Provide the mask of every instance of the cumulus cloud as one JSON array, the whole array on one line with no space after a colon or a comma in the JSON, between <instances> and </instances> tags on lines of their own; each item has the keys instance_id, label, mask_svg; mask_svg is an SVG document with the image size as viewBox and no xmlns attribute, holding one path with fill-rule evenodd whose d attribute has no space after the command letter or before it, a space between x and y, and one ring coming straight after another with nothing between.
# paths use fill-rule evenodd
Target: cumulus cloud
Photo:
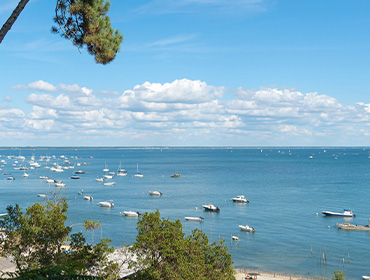
<instances>
[{"instance_id":1,"label":"cumulus cloud","mask_svg":"<svg viewBox=\"0 0 370 280\"><path fill-rule=\"evenodd\" d=\"M360 138L370 134L370 104L360 102L352 105L343 105L334 97L314 92L305 93L295 89L261 88L256 90L243 88L231 89L213 86L199 80L181 79L166 83L157 83L145 82L125 91L120 95L105 95L82 86L61 84L56 87L46 82L37 81L26 86L50 91L46 93L30 93L25 101L33 105L32 110L26 114L22 110L15 108L0 108L0 128L19 126L24 132L40 133L46 130L51 138L63 134L73 136L78 131L79 139L90 140L92 135L106 139L117 139L117 145L128 139L134 143L140 140L150 146L155 137L160 141L171 139L173 145L204 143L211 145L222 143L229 145L262 145L307 144L312 145L320 143L320 139L331 139L333 145L350 137ZM233 93L232 98L223 99L226 92ZM59 93L55 95L55 87Z\"/></svg>"}]
</instances>

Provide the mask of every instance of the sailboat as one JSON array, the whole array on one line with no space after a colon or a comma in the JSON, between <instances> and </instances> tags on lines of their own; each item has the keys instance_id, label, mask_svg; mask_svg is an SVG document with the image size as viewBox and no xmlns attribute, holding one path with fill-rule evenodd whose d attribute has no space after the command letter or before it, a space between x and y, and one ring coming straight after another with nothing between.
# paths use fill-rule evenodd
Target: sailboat
<instances>
[{"instance_id":1,"label":"sailboat","mask_svg":"<svg viewBox=\"0 0 370 280\"><path fill-rule=\"evenodd\" d=\"M126 170L121 168L121 160L120 163L119 167L117 171L117 176L127 176L127 171Z\"/></svg>"},{"instance_id":2,"label":"sailboat","mask_svg":"<svg viewBox=\"0 0 370 280\"><path fill-rule=\"evenodd\" d=\"M110 170L107 168L106 161L105 163L105 169L104 167L103 172L108 172Z\"/></svg>"},{"instance_id":3,"label":"sailboat","mask_svg":"<svg viewBox=\"0 0 370 280\"><path fill-rule=\"evenodd\" d=\"M145 176L141 173L139 173L138 168L138 163L137 165L137 173L132 176L137 177L143 177Z\"/></svg>"}]
</instances>

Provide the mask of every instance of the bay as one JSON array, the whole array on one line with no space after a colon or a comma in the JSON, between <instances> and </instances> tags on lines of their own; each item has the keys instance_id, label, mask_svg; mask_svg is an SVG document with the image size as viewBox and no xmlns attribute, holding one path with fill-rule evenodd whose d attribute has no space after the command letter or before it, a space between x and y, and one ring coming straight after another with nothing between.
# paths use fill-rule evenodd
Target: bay
<instances>
[{"instance_id":1,"label":"bay","mask_svg":"<svg viewBox=\"0 0 370 280\"><path fill-rule=\"evenodd\" d=\"M42 200L37 194L56 190L55 186L46 183L40 176L46 176L66 183L66 187L61 189L61 195L66 196L69 202L67 225L72 225L73 232L82 231L90 243L92 239L92 232L85 232L81 224L86 220L101 221L102 228L94 233L95 242L101 237L110 239L115 247L132 244L135 240L137 218L129 218L122 215L123 211L130 210L142 212L159 210L162 216L171 220L180 219L187 234L197 227L205 232L211 241L217 241L222 237L231 254L236 268L247 268L331 279L335 270L345 271L346 279L360 279L362 275L370 275L370 232L343 231L337 229L336 223L345 222L366 225L370 216L369 196L370 170L370 149L353 147L338 148L140 148L40 148L2 149L0 159L5 161L2 173L11 173L15 178L14 182L7 180L8 174L0 182L0 209L4 212L7 205L17 203L24 208ZM120 164L129 174L125 177L116 176L110 180L117 183L112 186L106 186L94 180L103 176L104 166L116 172ZM340 212L347 207L352 209L357 216L352 219L322 217L321 211L327 210ZM33 170L27 170L28 178L22 178L23 171L15 169L21 165L20 155L27 167L32 156L41 166ZM213 203L222 210L218 213L203 212L202 204ZM54 162L62 166L74 165L74 169L66 169L62 172L51 172L49 168ZM185 222L184 216L204 216L204 223ZM237 195L245 195L250 204L237 204L230 200ZM96 203L113 199L115 208L99 208ZM255 227L256 233L241 232L237 225L247 225ZM77 181L69 178L75 170L84 170ZM78 193L82 191L94 197L94 201L87 201ZM164 196L156 197L148 195L151 190L161 191ZM143 178L133 177L138 168ZM232 235L240 237L238 243L230 239ZM181 174L181 178L170 178L175 173ZM51 160L46 163L46 156Z\"/></svg>"}]
</instances>

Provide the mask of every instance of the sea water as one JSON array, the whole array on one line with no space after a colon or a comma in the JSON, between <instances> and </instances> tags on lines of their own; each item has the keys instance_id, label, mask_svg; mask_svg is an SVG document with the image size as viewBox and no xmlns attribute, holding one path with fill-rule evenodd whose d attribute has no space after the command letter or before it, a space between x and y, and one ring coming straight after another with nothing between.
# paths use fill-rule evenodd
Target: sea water
<instances>
[{"instance_id":1,"label":"sea water","mask_svg":"<svg viewBox=\"0 0 370 280\"><path fill-rule=\"evenodd\" d=\"M163 218L180 219L186 234L190 234L193 229L198 228L205 232L211 241L219 241L221 237L229 249L236 268L244 268L302 275L308 277L332 278L335 270L345 271L346 279L360 279L362 275L370 275L370 232L338 230L336 223L368 224L370 216L370 148L170 148L94 148L0 149L0 160L6 161L2 173L11 173L15 178L14 182L7 180L8 174L0 182L0 204L4 212L7 205L19 204L24 209L34 203L44 201L37 194L47 194L57 189L38 177L45 176L67 183L60 193L67 198L69 205L67 225L71 226L74 232L83 232L89 243L102 237L112 239L111 245L118 247L132 244L136 237L137 218L125 217L122 212L128 210L142 212L159 210ZM105 166L115 173L120 166L128 171L127 177L115 177L109 180L117 183L112 186L107 186L94 180L103 176ZM351 208L357 216L352 219L321 216L321 210L342 212L344 208ZM27 158L22 164L28 166L32 155L41 166L33 170L27 170L28 178L22 177L23 171L17 169L21 164L19 156ZM94 232L86 232L82 225L85 220L101 221L102 227ZM55 163L65 166L67 158L75 168L52 173L49 168ZM212 203L221 209L220 213L205 212L201 205ZM231 198L242 194L251 202L247 204L232 203ZM104 208L97 206L98 201L113 200L115 208ZM247 224L255 228L255 233L241 232L238 226ZM203 223L185 221L185 216L204 217ZM84 170L77 181L69 178L75 170ZM156 197L148 195L151 190L161 191L164 196ZM83 200L82 192L94 197L93 201ZM50 157L50 162L40 161L40 157ZM231 236L239 236L239 242L231 241ZM143 178L132 177L138 172L143 173ZM170 178L175 173L181 174L181 178ZM84 162L88 165L76 165Z\"/></svg>"}]
</instances>

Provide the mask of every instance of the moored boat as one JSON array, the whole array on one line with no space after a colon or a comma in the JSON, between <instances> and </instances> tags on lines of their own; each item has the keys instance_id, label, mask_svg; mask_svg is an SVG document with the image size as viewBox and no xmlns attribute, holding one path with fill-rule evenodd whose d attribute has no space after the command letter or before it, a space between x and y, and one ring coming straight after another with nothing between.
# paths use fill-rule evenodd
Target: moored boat
<instances>
[{"instance_id":1,"label":"moored boat","mask_svg":"<svg viewBox=\"0 0 370 280\"><path fill-rule=\"evenodd\" d=\"M107 186L111 186L116 184L116 182L105 182L104 185Z\"/></svg>"},{"instance_id":2,"label":"moored boat","mask_svg":"<svg viewBox=\"0 0 370 280\"><path fill-rule=\"evenodd\" d=\"M177 178L181 177L181 175L177 173L176 173L172 175L171 174L171 178Z\"/></svg>"},{"instance_id":3,"label":"moored boat","mask_svg":"<svg viewBox=\"0 0 370 280\"><path fill-rule=\"evenodd\" d=\"M369 220L369 224L367 225L356 225L348 223L337 223L338 229L349 230L366 231L370 231L370 218Z\"/></svg>"},{"instance_id":4,"label":"moored boat","mask_svg":"<svg viewBox=\"0 0 370 280\"><path fill-rule=\"evenodd\" d=\"M93 199L93 197L89 195L85 195L84 198L86 200L92 201Z\"/></svg>"},{"instance_id":5,"label":"moored boat","mask_svg":"<svg viewBox=\"0 0 370 280\"><path fill-rule=\"evenodd\" d=\"M123 211L124 215L130 217L139 217L137 216L142 215L138 212L134 211Z\"/></svg>"},{"instance_id":6,"label":"moored boat","mask_svg":"<svg viewBox=\"0 0 370 280\"><path fill-rule=\"evenodd\" d=\"M0 218L4 218L10 215L8 214L10 213L0 213Z\"/></svg>"},{"instance_id":7,"label":"moored boat","mask_svg":"<svg viewBox=\"0 0 370 280\"><path fill-rule=\"evenodd\" d=\"M189 221L202 222L204 218L202 217L185 217L186 220Z\"/></svg>"},{"instance_id":8,"label":"moored boat","mask_svg":"<svg viewBox=\"0 0 370 280\"><path fill-rule=\"evenodd\" d=\"M220 211L220 208L212 204L205 204L201 206L207 211L218 212Z\"/></svg>"},{"instance_id":9,"label":"moored boat","mask_svg":"<svg viewBox=\"0 0 370 280\"><path fill-rule=\"evenodd\" d=\"M154 190L155 191L149 191L149 194L153 196L161 196L164 194L158 191Z\"/></svg>"},{"instance_id":10,"label":"moored boat","mask_svg":"<svg viewBox=\"0 0 370 280\"><path fill-rule=\"evenodd\" d=\"M342 213L338 212L324 211L322 211L322 214L326 216L341 217L353 217L357 216L350 210L351 209L345 208Z\"/></svg>"},{"instance_id":11,"label":"moored boat","mask_svg":"<svg viewBox=\"0 0 370 280\"><path fill-rule=\"evenodd\" d=\"M244 197L244 195L239 195L233 198L232 199L233 202L242 203L249 203L249 200Z\"/></svg>"},{"instance_id":12,"label":"moored boat","mask_svg":"<svg viewBox=\"0 0 370 280\"><path fill-rule=\"evenodd\" d=\"M243 226L245 225L239 225L239 227L242 231L251 232L255 232L255 231L254 227L250 227L247 225Z\"/></svg>"},{"instance_id":13,"label":"moored boat","mask_svg":"<svg viewBox=\"0 0 370 280\"><path fill-rule=\"evenodd\" d=\"M103 201L98 203L97 205L101 207L105 207L112 208L114 207L114 202L113 204L112 200L108 201Z\"/></svg>"}]
</instances>

